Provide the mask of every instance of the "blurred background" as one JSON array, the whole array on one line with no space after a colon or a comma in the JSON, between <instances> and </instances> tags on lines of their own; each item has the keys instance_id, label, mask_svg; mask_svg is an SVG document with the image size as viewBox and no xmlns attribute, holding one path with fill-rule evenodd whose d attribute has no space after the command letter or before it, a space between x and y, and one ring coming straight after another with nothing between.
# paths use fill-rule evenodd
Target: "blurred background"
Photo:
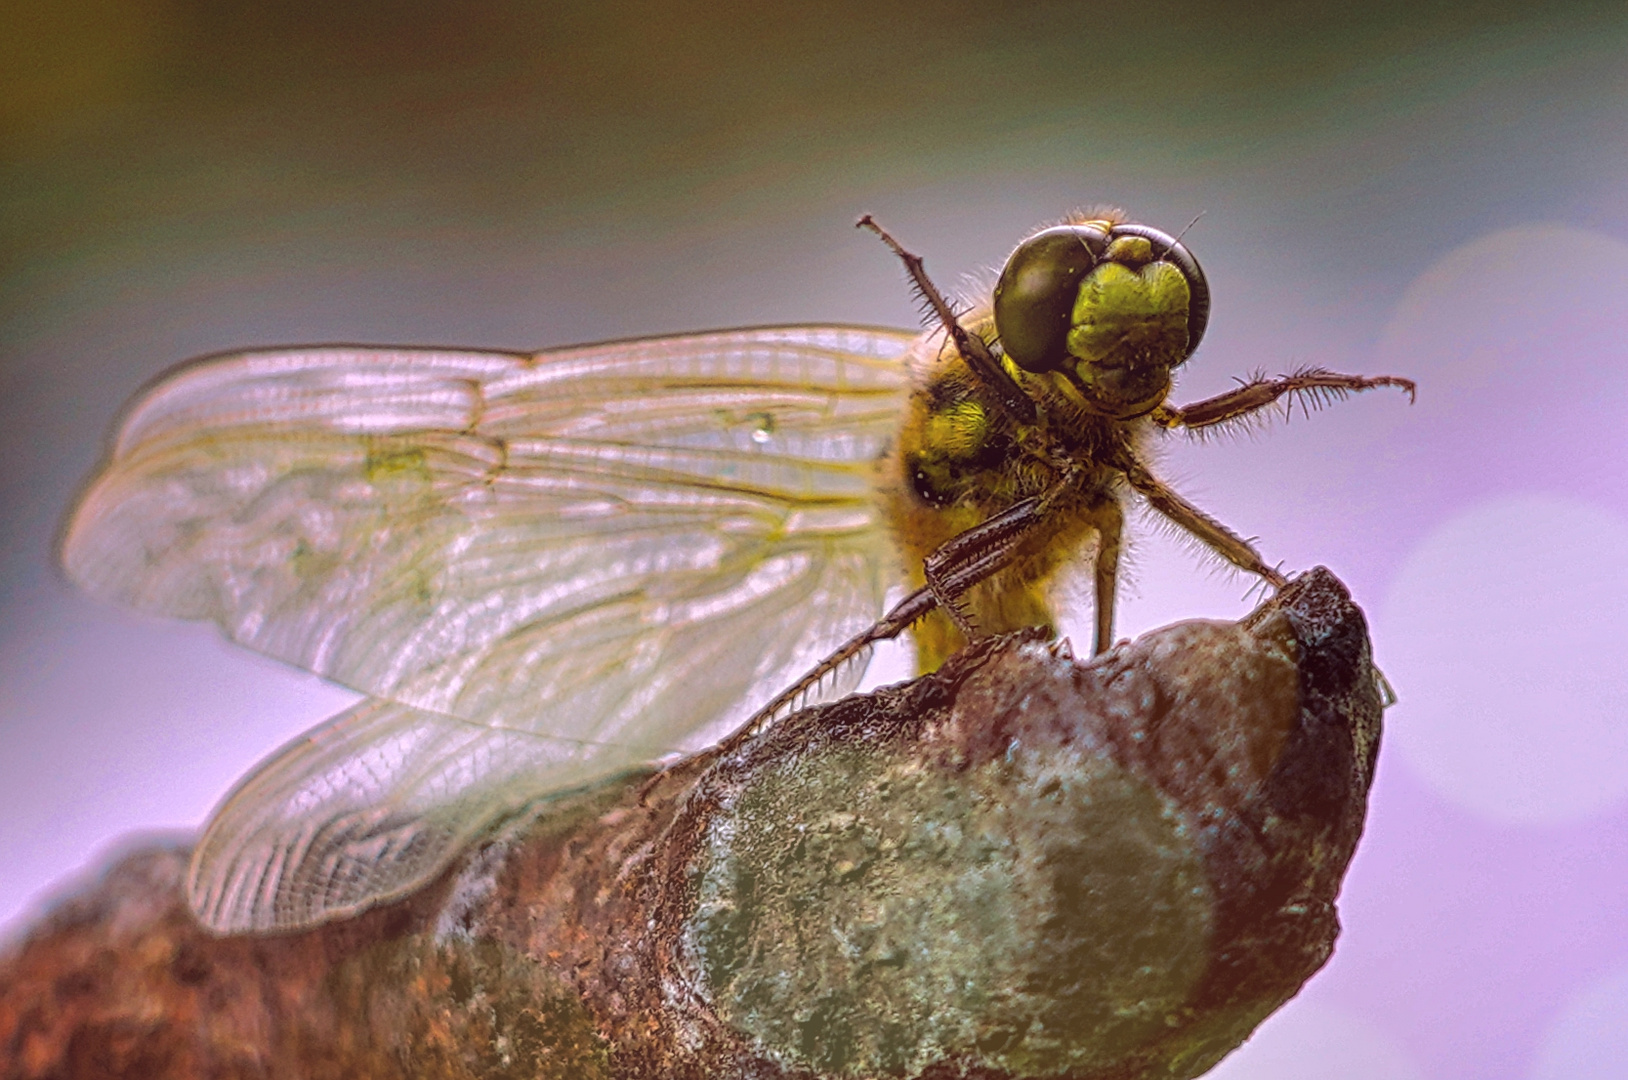
<instances>
[{"instance_id":1,"label":"blurred background","mask_svg":"<svg viewBox=\"0 0 1628 1080\"><path fill-rule=\"evenodd\" d=\"M822 4L550 2L238 3L215 0L8 0L0 9L0 938L138 830L195 827L236 777L270 749L353 700L347 692L227 645L212 629L139 617L78 597L53 567L54 534L126 398L175 361L228 347L335 340L524 347L787 320L915 324L899 265L852 220L874 212L949 286L997 266L1026 231L1081 206L1111 203L1186 236L1216 295L1211 328L1176 397L1202 398L1250 372L1312 365L1417 378L1419 402L1374 393L1244 438L1170 443L1163 469L1184 492L1290 568L1329 564L1369 612L1379 661L1396 687L1367 834L1340 901L1345 932L1331 964L1215 1076L1475 1080L1628 1077L1628 23L1622 3L925 4L893 0ZM1248 610L1248 587L1155 529L1139 529L1120 632Z\"/></svg>"}]
</instances>

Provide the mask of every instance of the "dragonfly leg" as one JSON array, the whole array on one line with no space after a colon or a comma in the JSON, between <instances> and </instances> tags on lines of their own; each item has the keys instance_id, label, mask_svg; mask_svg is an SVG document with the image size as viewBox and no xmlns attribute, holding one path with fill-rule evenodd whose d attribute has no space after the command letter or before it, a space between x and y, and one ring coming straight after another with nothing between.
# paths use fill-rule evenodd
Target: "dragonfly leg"
<instances>
[{"instance_id":1,"label":"dragonfly leg","mask_svg":"<svg viewBox=\"0 0 1628 1080\"><path fill-rule=\"evenodd\" d=\"M1135 460L1127 460L1120 465L1129 485L1144 497L1153 509L1196 538L1235 566L1257 575L1277 589L1287 584L1287 578L1276 569L1266 564L1251 544L1186 500Z\"/></svg>"},{"instance_id":2,"label":"dragonfly leg","mask_svg":"<svg viewBox=\"0 0 1628 1080\"><path fill-rule=\"evenodd\" d=\"M1297 401L1306 412L1355 392L1384 387L1394 387L1408 394L1411 402L1415 398L1416 386L1412 380L1391 376L1368 377L1342 374L1321 369L1307 369L1272 379L1256 378L1226 393L1185 406L1162 405L1150 415L1155 422L1167 428L1183 427L1198 430L1242 419L1287 397L1290 408Z\"/></svg>"},{"instance_id":3,"label":"dragonfly leg","mask_svg":"<svg viewBox=\"0 0 1628 1080\"><path fill-rule=\"evenodd\" d=\"M1099 545L1094 568L1094 594L1095 616L1093 655L1101 654L1112 645L1117 591L1118 564L1122 546L1123 511L1117 500L1109 499L1098 508L1093 516L1099 539Z\"/></svg>"},{"instance_id":4,"label":"dragonfly leg","mask_svg":"<svg viewBox=\"0 0 1628 1080\"><path fill-rule=\"evenodd\" d=\"M797 707L818 684L844 665L865 654L875 643L895 638L936 608L943 607L969 641L978 635L960 600L966 592L1010 563L1025 538L1046 519L1052 505L1076 480L1072 473L1039 496L1026 499L945 542L924 559L925 586L909 594L869 628L849 640L779 694L714 749L714 753L727 754L768 723ZM1116 562L1118 546L1116 528L1114 548Z\"/></svg>"},{"instance_id":5,"label":"dragonfly leg","mask_svg":"<svg viewBox=\"0 0 1628 1080\"><path fill-rule=\"evenodd\" d=\"M925 558L923 568L928 590L968 642L980 636L962 600L966 592L1010 563L1022 541L1044 520L1046 500L1040 496L1022 501L948 540Z\"/></svg>"},{"instance_id":6,"label":"dragonfly leg","mask_svg":"<svg viewBox=\"0 0 1628 1080\"><path fill-rule=\"evenodd\" d=\"M931 589L922 587L912 592L869 627L840 646L792 684L778 694L708 753L713 756L726 756L766 725L796 709L821 682L847 664L866 656L873 645L896 637L939 605Z\"/></svg>"},{"instance_id":7,"label":"dragonfly leg","mask_svg":"<svg viewBox=\"0 0 1628 1080\"><path fill-rule=\"evenodd\" d=\"M926 274L923 259L905 249L867 213L855 225L873 231L904 263L914 288L926 307L937 316L960 354L1001 411L1012 421L1020 425L1033 425L1037 418L1037 410L1034 403L994 356L987 343L977 335L968 333L961 325L955 311Z\"/></svg>"}]
</instances>

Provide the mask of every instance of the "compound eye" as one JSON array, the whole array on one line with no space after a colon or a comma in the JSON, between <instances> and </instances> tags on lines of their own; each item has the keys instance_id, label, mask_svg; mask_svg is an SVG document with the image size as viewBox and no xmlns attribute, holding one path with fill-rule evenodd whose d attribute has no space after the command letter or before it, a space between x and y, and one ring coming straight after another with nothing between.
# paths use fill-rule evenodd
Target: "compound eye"
<instances>
[{"instance_id":1,"label":"compound eye","mask_svg":"<svg viewBox=\"0 0 1628 1080\"><path fill-rule=\"evenodd\" d=\"M1193 255L1177 240L1164 232L1142 224L1125 223L1112 226L1109 242L1133 237L1145 239L1151 246L1153 260L1168 262L1180 270L1188 285L1190 297L1187 325L1188 341L1183 359L1191 356L1198 346L1206 329L1210 305L1210 292L1203 272Z\"/></svg>"},{"instance_id":2,"label":"compound eye","mask_svg":"<svg viewBox=\"0 0 1628 1080\"><path fill-rule=\"evenodd\" d=\"M997 331L1006 355L1026 371L1037 372L1060 369L1068 358L1067 341L1073 307L1083 278L1098 264L1109 243L1109 236L1096 226L1082 224L1051 227L1025 239L1008 258L994 292L994 314Z\"/></svg>"}]
</instances>

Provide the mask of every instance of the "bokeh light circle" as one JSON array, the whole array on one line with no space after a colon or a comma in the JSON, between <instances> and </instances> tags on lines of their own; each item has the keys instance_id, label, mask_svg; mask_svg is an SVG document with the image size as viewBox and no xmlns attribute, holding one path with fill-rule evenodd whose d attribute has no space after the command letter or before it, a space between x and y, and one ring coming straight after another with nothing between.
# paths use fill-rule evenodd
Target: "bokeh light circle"
<instances>
[{"instance_id":1,"label":"bokeh light circle","mask_svg":"<svg viewBox=\"0 0 1628 1080\"><path fill-rule=\"evenodd\" d=\"M1394 308L1372 357L1373 370L1407 375L1418 381L1418 400L1410 409L1389 411L1363 427L1385 447L1367 465L1383 474L1392 496L1384 526L1414 527L1478 500L1526 492L1553 492L1594 499L1628 512L1621 472L1628 452L1628 343L1622 298L1628 295L1628 244L1598 232L1541 223L1500 230L1450 251L1413 280Z\"/></svg>"},{"instance_id":2,"label":"bokeh light circle","mask_svg":"<svg viewBox=\"0 0 1628 1080\"><path fill-rule=\"evenodd\" d=\"M1436 792L1464 809L1505 823L1548 824L1577 820L1605 810L1628 796L1628 558L1628 520L1605 507L1552 495L1505 496L1478 504L1440 525L1413 550L1393 579L1375 627L1379 661L1402 699L1386 716L1386 739Z\"/></svg>"},{"instance_id":3,"label":"bokeh light circle","mask_svg":"<svg viewBox=\"0 0 1628 1080\"><path fill-rule=\"evenodd\" d=\"M1628 1074L1628 967L1588 987L1569 1002L1544 1034L1532 1076L1533 1080L1619 1080Z\"/></svg>"}]
</instances>

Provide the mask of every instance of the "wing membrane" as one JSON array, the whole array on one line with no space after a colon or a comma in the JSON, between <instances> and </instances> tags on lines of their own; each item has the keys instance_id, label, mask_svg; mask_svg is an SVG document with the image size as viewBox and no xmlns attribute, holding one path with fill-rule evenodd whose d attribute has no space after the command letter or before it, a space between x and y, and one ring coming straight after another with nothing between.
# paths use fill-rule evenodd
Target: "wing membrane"
<instances>
[{"instance_id":1,"label":"wing membrane","mask_svg":"<svg viewBox=\"0 0 1628 1080\"><path fill-rule=\"evenodd\" d=\"M321 755L296 744L249 779L220 814L195 865L195 902L220 930L296 925L350 911L423 880L457 849L448 821L482 823L540 791L717 737L878 612L888 580L886 547L870 500L871 467L896 424L910 334L856 328L791 326L616 343L535 354L329 348L256 352L196 362L159 384L129 412L106 469L85 494L67 533L63 558L70 575L94 594L166 614L215 620L233 639L379 698L334 721ZM370 834L337 827L365 807L385 821L424 826L404 851L443 850L443 856L387 859L398 871L296 903L271 899ZM443 775L425 767L384 773L362 799L312 804L299 790L359 790L338 773L414 726L459 732L468 760L489 762ZM520 740L585 747L515 777L492 762L536 758L490 752ZM225 880L262 882L221 902Z\"/></svg>"},{"instance_id":2,"label":"wing membrane","mask_svg":"<svg viewBox=\"0 0 1628 1080\"><path fill-rule=\"evenodd\" d=\"M638 763L628 752L483 725L378 699L368 699L285 747L247 778L220 807L196 848L188 884L191 905L206 924L219 929L265 931L305 925L344 915L409 892L438 871L488 822L492 789L567 790Z\"/></svg>"}]
</instances>

